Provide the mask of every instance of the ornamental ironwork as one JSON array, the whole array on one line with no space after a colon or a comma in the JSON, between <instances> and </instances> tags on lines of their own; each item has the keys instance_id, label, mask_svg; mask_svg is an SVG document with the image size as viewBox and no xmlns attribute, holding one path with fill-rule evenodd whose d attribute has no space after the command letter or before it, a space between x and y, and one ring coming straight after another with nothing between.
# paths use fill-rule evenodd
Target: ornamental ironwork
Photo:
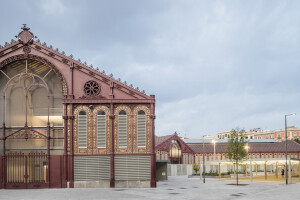
<instances>
[{"instance_id":1,"label":"ornamental ironwork","mask_svg":"<svg viewBox=\"0 0 300 200\"><path fill-rule=\"evenodd\" d=\"M95 96L99 95L101 89L100 88L99 84L97 82L93 81L89 81L85 83L84 87L84 91L86 95L91 96Z\"/></svg>"}]
</instances>

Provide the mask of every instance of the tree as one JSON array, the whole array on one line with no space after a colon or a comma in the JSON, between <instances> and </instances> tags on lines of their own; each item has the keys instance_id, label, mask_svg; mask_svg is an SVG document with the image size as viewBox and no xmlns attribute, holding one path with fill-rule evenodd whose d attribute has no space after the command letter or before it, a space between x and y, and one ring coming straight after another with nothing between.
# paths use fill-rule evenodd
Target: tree
<instances>
[{"instance_id":1,"label":"tree","mask_svg":"<svg viewBox=\"0 0 300 200\"><path fill-rule=\"evenodd\" d=\"M236 130L232 129L234 130L231 130L231 136L228 140L227 147L226 145L227 156L232 162L236 164L236 183L238 186L238 167L239 161L243 160L247 155L247 153L245 147L245 137L243 131Z\"/></svg>"},{"instance_id":2,"label":"tree","mask_svg":"<svg viewBox=\"0 0 300 200\"><path fill-rule=\"evenodd\" d=\"M299 138L295 138L294 141L300 144L300 139Z\"/></svg>"},{"instance_id":3,"label":"tree","mask_svg":"<svg viewBox=\"0 0 300 200\"><path fill-rule=\"evenodd\" d=\"M196 173L197 175L197 173L200 169L200 166L198 164L194 163L193 164L193 169Z\"/></svg>"}]
</instances>

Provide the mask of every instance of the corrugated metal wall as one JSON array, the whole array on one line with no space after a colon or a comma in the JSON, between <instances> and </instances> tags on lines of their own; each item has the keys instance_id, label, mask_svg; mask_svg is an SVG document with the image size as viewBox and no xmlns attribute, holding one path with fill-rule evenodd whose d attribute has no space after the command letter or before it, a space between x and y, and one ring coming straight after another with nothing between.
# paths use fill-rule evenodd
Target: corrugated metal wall
<instances>
[{"instance_id":1,"label":"corrugated metal wall","mask_svg":"<svg viewBox=\"0 0 300 200\"><path fill-rule=\"evenodd\" d=\"M150 171L151 173L151 161L150 156L143 156L127 155L125 156L115 156L115 180L125 180L123 181L130 180L150 180L151 176Z\"/></svg>"},{"instance_id":2,"label":"corrugated metal wall","mask_svg":"<svg viewBox=\"0 0 300 200\"><path fill-rule=\"evenodd\" d=\"M93 181L106 180L110 180L110 157L108 156L74 156L74 180L77 181Z\"/></svg>"}]
</instances>

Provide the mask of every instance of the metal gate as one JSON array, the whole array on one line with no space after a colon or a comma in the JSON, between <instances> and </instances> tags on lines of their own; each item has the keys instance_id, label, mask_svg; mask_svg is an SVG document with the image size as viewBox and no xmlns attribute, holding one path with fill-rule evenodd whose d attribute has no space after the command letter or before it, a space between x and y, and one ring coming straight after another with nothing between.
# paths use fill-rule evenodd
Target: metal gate
<instances>
[{"instance_id":1,"label":"metal gate","mask_svg":"<svg viewBox=\"0 0 300 200\"><path fill-rule=\"evenodd\" d=\"M41 188L45 188L49 187L49 181L48 172L49 168L48 163L48 156L44 153L31 153L27 154L17 152L6 154L6 189L14 189Z\"/></svg>"}]
</instances>

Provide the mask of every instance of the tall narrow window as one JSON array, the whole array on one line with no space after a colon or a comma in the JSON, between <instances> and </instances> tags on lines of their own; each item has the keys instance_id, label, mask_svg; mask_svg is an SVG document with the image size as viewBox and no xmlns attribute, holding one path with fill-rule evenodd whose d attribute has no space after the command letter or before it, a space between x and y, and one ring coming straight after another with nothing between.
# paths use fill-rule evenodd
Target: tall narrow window
<instances>
[{"instance_id":1,"label":"tall narrow window","mask_svg":"<svg viewBox=\"0 0 300 200\"><path fill-rule=\"evenodd\" d=\"M138 111L137 120L137 141L138 147L146 147L146 116L144 111L143 110L139 110L141 111Z\"/></svg>"},{"instance_id":2,"label":"tall narrow window","mask_svg":"<svg viewBox=\"0 0 300 200\"><path fill-rule=\"evenodd\" d=\"M85 111L80 111L78 115L78 148L87 148L87 116Z\"/></svg>"},{"instance_id":3,"label":"tall narrow window","mask_svg":"<svg viewBox=\"0 0 300 200\"><path fill-rule=\"evenodd\" d=\"M122 109L119 113L118 118L118 144L119 148L127 148L127 115L125 111L123 110Z\"/></svg>"},{"instance_id":4,"label":"tall narrow window","mask_svg":"<svg viewBox=\"0 0 300 200\"><path fill-rule=\"evenodd\" d=\"M106 115L104 111L103 110L99 110L101 111L98 111L97 116L97 144L98 148L105 148L106 146Z\"/></svg>"}]
</instances>

